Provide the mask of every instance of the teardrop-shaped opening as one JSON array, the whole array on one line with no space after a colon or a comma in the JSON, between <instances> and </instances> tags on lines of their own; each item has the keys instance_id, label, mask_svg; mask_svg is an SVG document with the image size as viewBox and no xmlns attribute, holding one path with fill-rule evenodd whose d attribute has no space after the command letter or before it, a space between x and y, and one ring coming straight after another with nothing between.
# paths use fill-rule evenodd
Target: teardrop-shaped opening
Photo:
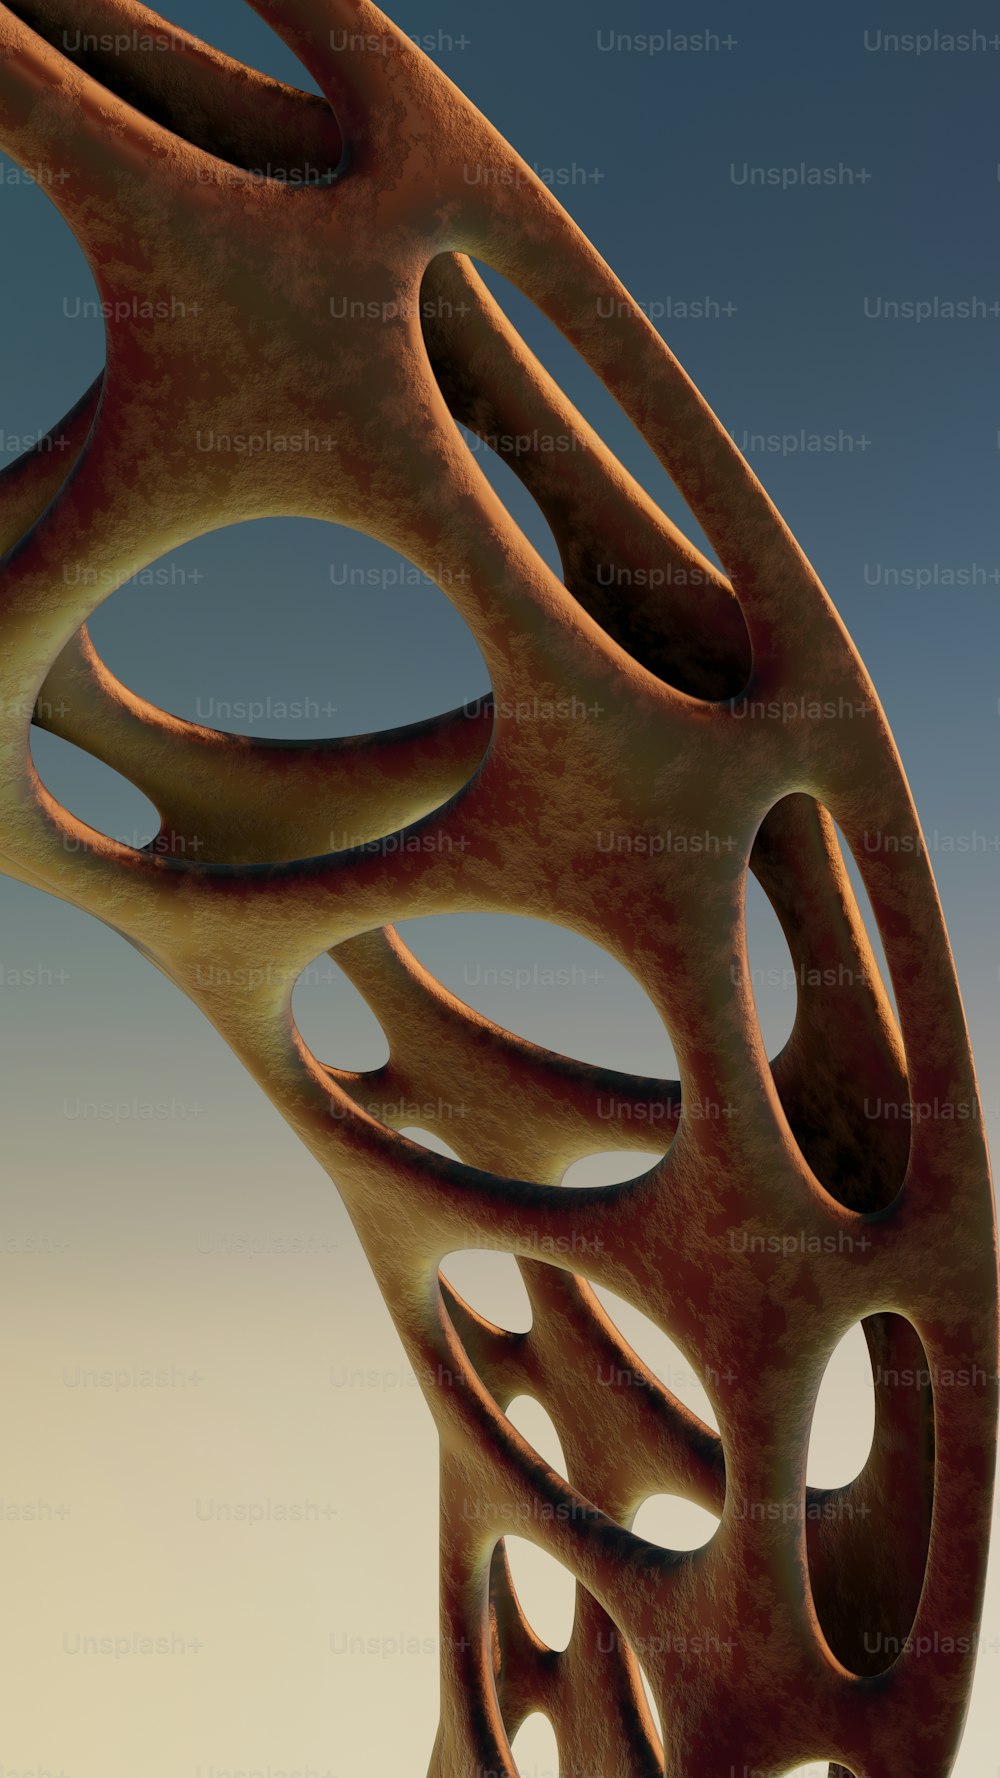
<instances>
[{"instance_id":1,"label":"teardrop-shaped opening","mask_svg":"<svg viewBox=\"0 0 1000 1778\"><path fill-rule=\"evenodd\" d=\"M469 1308L496 1327L515 1333L528 1332L532 1324L531 1305L515 1259L509 1252L463 1249L448 1255L441 1263L440 1272Z\"/></svg>"},{"instance_id":2,"label":"teardrop-shaped opening","mask_svg":"<svg viewBox=\"0 0 1000 1778\"><path fill-rule=\"evenodd\" d=\"M680 1496L663 1493L649 1496L640 1505L633 1519L632 1530L637 1536L664 1549L680 1552L691 1552L704 1548L715 1534L720 1522L717 1516Z\"/></svg>"},{"instance_id":3,"label":"teardrop-shaped opening","mask_svg":"<svg viewBox=\"0 0 1000 1778\"><path fill-rule=\"evenodd\" d=\"M295 187L329 183L343 163L343 140L335 115L302 64L264 22L249 13L230 36L232 61L220 63L213 46L150 14L148 25L122 31L65 27L49 8L29 0L14 0L9 9L51 45L138 112L216 158L260 178ZM228 35L221 8L213 26L213 37ZM245 67L248 56L252 63L250 95Z\"/></svg>"},{"instance_id":4,"label":"teardrop-shaped opening","mask_svg":"<svg viewBox=\"0 0 1000 1778\"><path fill-rule=\"evenodd\" d=\"M407 1137L416 1143L450 1160L461 1162L461 1156L438 1134L418 1125L400 1126L399 1133Z\"/></svg>"},{"instance_id":5,"label":"teardrop-shaped opening","mask_svg":"<svg viewBox=\"0 0 1000 1778\"><path fill-rule=\"evenodd\" d=\"M869 1349L875 1401L875 1429L868 1461L854 1480L839 1488L810 1490L804 1502L810 1587L820 1628L833 1655L853 1674L868 1678L888 1670L905 1650L918 1608L927 1565L935 1486L934 1378L923 1344L911 1322L894 1313L868 1317L863 1325Z\"/></svg>"},{"instance_id":6,"label":"teardrop-shaped opening","mask_svg":"<svg viewBox=\"0 0 1000 1778\"><path fill-rule=\"evenodd\" d=\"M514 1589L523 1614L537 1637L550 1649L561 1651L567 1647L572 1635L576 1605L576 1583L571 1573L545 1551L522 1537L506 1536L504 1545Z\"/></svg>"},{"instance_id":7,"label":"teardrop-shaped opening","mask_svg":"<svg viewBox=\"0 0 1000 1778\"><path fill-rule=\"evenodd\" d=\"M540 1402L529 1396L523 1395L515 1398L506 1409L507 1418L543 1461L559 1476L567 1480L566 1462L558 1432L550 1416Z\"/></svg>"},{"instance_id":8,"label":"teardrop-shaped opening","mask_svg":"<svg viewBox=\"0 0 1000 1778\"><path fill-rule=\"evenodd\" d=\"M807 1484L814 1488L829 1490L845 1487L859 1476L870 1456L875 1426L875 1397L869 1348L860 1322L844 1335L829 1359L814 1407L807 1458Z\"/></svg>"},{"instance_id":9,"label":"teardrop-shaped opening","mask_svg":"<svg viewBox=\"0 0 1000 1778\"><path fill-rule=\"evenodd\" d=\"M631 1183L646 1174L650 1169L649 1161L644 1159L634 1150L600 1152L582 1157L570 1165L560 1182L564 1187L578 1189L597 1189L616 1184ZM666 1144L655 1134L658 1126L654 1123L643 1123L640 1127L640 1136L635 1147L660 1158L666 1153Z\"/></svg>"},{"instance_id":10,"label":"teardrop-shaped opening","mask_svg":"<svg viewBox=\"0 0 1000 1778\"><path fill-rule=\"evenodd\" d=\"M559 1752L555 1732L549 1719L540 1712L534 1712L525 1719L511 1743L511 1750L519 1778L560 1778Z\"/></svg>"},{"instance_id":11,"label":"teardrop-shaped opening","mask_svg":"<svg viewBox=\"0 0 1000 1778\"><path fill-rule=\"evenodd\" d=\"M709 1391L732 1378L720 1378L709 1368L702 1374L684 1356L680 1349L642 1312L601 1285L592 1287L602 1306L632 1351L660 1383L711 1430L718 1433L719 1428Z\"/></svg>"},{"instance_id":12,"label":"teardrop-shaped opening","mask_svg":"<svg viewBox=\"0 0 1000 1778\"><path fill-rule=\"evenodd\" d=\"M325 951L301 973L293 989L292 1010L297 1029L314 1056L326 1066L357 1073L369 1073L384 1068L390 1057L389 1045L382 1027L358 990Z\"/></svg>"},{"instance_id":13,"label":"teardrop-shaped opening","mask_svg":"<svg viewBox=\"0 0 1000 1778\"><path fill-rule=\"evenodd\" d=\"M788 1041L772 1061L773 1081L791 1130L807 1165L824 1189L842 1206L864 1215L888 1208L903 1184L910 1151L909 1099L900 1035L871 950L834 824L826 810L807 795L794 793L773 806L757 833L750 865L780 922L790 954L795 987L795 1021ZM853 1239L868 1241L863 1227Z\"/></svg>"},{"instance_id":14,"label":"teardrop-shaped opening","mask_svg":"<svg viewBox=\"0 0 1000 1778\"><path fill-rule=\"evenodd\" d=\"M403 921L396 928L416 957L454 996L501 1027L537 1045L599 1067L665 1080L676 1079L677 1063L669 1037L649 997L626 968L595 943L555 923L501 914L454 914Z\"/></svg>"},{"instance_id":15,"label":"teardrop-shaped opening","mask_svg":"<svg viewBox=\"0 0 1000 1778\"><path fill-rule=\"evenodd\" d=\"M76 746L33 725L30 734L30 750L36 772L48 791L64 808L94 830L138 851L155 843L160 827L160 816L152 803L127 778ZM69 857L86 851L86 838L75 839L67 834L63 842Z\"/></svg>"}]
</instances>

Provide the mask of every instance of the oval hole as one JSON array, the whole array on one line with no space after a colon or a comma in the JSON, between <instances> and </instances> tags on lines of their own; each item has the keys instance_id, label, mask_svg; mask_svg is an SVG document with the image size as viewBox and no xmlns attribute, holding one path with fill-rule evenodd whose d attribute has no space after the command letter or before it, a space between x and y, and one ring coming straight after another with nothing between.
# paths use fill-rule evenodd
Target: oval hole
<instances>
[{"instance_id":1,"label":"oval hole","mask_svg":"<svg viewBox=\"0 0 1000 1778\"><path fill-rule=\"evenodd\" d=\"M251 10L245 12L241 0L226 0L226 4L215 6L209 15L197 0L176 0L170 11L171 22L196 35L211 48L242 62L275 80L318 94L320 90L305 65L284 41L276 29Z\"/></svg>"},{"instance_id":2,"label":"oval hole","mask_svg":"<svg viewBox=\"0 0 1000 1778\"><path fill-rule=\"evenodd\" d=\"M548 1718L539 1712L533 1712L522 1724L511 1743L511 1752L520 1778L560 1778L558 1746L554 1730Z\"/></svg>"},{"instance_id":3,"label":"oval hole","mask_svg":"<svg viewBox=\"0 0 1000 1778\"><path fill-rule=\"evenodd\" d=\"M776 802L761 825L754 846L754 867L785 921L795 953L791 972L797 975L796 1019L791 1039L771 1063L774 1083L794 1139L817 1180L838 1203L862 1215L888 1207L902 1186L909 1154L911 1126L900 1048L889 1005L878 992L876 969L865 944L862 919L852 914L851 877L836 830L825 808L798 792ZM808 918L800 916L803 898L808 904Z\"/></svg>"},{"instance_id":4,"label":"oval hole","mask_svg":"<svg viewBox=\"0 0 1000 1778\"><path fill-rule=\"evenodd\" d=\"M768 897L749 871L746 880L745 924L751 981L758 1021L765 1050L769 1058L774 1059L788 1043L795 1022L797 998L796 970L780 923Z\"/></svg>"},{"instance_id":5,"label":"oval hole","mask_svg":"<svg viewBox=\"0 0 1000 1778\"><path fill-rule=\"evenodd\" d=\"M315 1057L325 1065L353 1072L366 1073L381 1069L388 1063L390 1055L388 1042L380 1024L356 987L327 953L322 953L298 978L292 994L292 1012L298 1030Z\"/></svg>"},{"instance_id":6,"label":"oval hole","mask_svg":"<svg viewBox=\"0 0 1000 1778\"><path fill-rule=\"evenodd\" d=\"M0 437L0 469L7 467L33 446L68 413L99 374L106 360L106 339L97 286L84 253L54 203L42 169L33 174L22 170L10 157L0 154L0 182L3 194L5 264L0 289L0 365L3 394ZM46 460L54 468L72 461L71 453L54 448Z\"/></svg>"},{"instance_id":7,"label":"oval hole","mask_svg":"<svg viewBox=\"0 0 1000 1778\"><path fill-rule=\"evenodd\" d=\"M848 1485L807 1497L806 1536L810 1588L818 1622L832 1655L851 1673L868 1678L889 1670L904 1651L917 1613L927 1565L935 1484L935 1425L931 1369L921 1339L909 1320L892 1313L881 1313L865 1319L874 1386L876 1431L865 1467Z\"/></svg>"},{"instance_id":8,"label":"oval hole","mask_svg":"<svg viewBox=\"0 0 1000 1778\"><path fill-rule=\"evenodd\" d=\"M720 1522L716 1515L679 1496L666 1494L648 1496L641 1504L634 1517L632 1531L646 1541L668 1550L689 1552L704 1548L714 1535Z\"/></svg>"},{"instance_id":9,"label":"oval hole","mask_svg":"<svg viewBox=\"0 0 1000 1778\"><path fill-rule=\"evenodd\" d=\"M829 1490L844 1487L860 1475L870 1455L875 1427L875 1398L871 1360L862 1325L858 1323L845 1334L830 1357L816 1400L809 1442L807 1464L807 1485Z\"/></svg>"},{"instance_id":10,"label":"oval hole","mask_svg":"<svg viewBox=\"0 0 1000 1778\"><path fill-rule=\"evenodd\" d=\"M416 723L488 697L491 689L485 662L467 626L441 588L384 545L362 534L324 521L270 519L249 521L210 532L141 569L103 603L89 624L95 648L112 673L139 696L176 716L216 730L271 739L306 740L367 735Z\"/></svg>"},{"instance_id":11,"label":"oval hole","mask_svg":"<svg viewBox=\"0 0 1000 1778\"><path fill-rule=\"evenodd\" d=\"M523 1395L515 1398L506 1409L507 1417L511 1423L542 1460L564 1480L568 1480L566 1462L558 1432L549 1414L539 1402L530 1396Z\"/></svg>"},{"instance_id":12,"label":"oval hole","mask_svg":"<svg viewBox=\"0 0 1000 1778\"><path fill-rule=\"evenodd\" d=\"M168 41L159 42L152 27L163 22L152 18L147 37L160 53L151 53L140 29L135 46L117 47L115 33L78 31L74 38L30 0L21 0L12 10L61 53L87 71L102 86L181 139L234 166L291 187L328 182L342 159L342 141L336 118L307 69L274 31L252 15L227 18L225 7L213 8L211 45L200 35L207 20L201 11L180 24L173 8L170 36L186 28L197 34L203 75L220 37L227 44L225 54L309 95L292 108L281 94L266 89L255 92L249 117L231 100L243 83L238 73L234 82L219 74L213 83L212 102L187 105L177 99L184 86L169 66Z\"/></svg>"},{"instance_id":13,"label":"oval hole","mask_svg":"<svg viewBox=\"0 0 1000 1778\"><path fill-rule=\"evenodd\" d=\"M603 1307L628 1345L666 1389L713 1431L719 1432L718 1423L708 1391L719 1380L707 1373L702 1377L677 1347L645 1314L602 1286L593 1287Z\"/></svg>"},{"instance_id":14,"label":"oval hole","mask_svg":"<svg viewBox=\"0 0 1000 1778\"><path fill-rule=\"evenodd\" d=\"M677 1062L663 1023L636 979L597 944L553 923L509 915L454 914L403 921L396 928L416 957L453 995L503 1028L538 1045L600 1067L662 1079L676 1079Z\"/></svg>"},{"instance_id":15,"label":"oval hole","mask_svg":"<svg viewBox=\"0 0 1000 1778\"><path fill-rule=\"evenodd\" d=\"M891 976L879 927L861 871L846 837L838 825L834 823L836 833L844 863L872 951L882 986L888 997L898 1024L899 1015ZM879 851L885 852L888 842L884 837L874 832L866 831L862 839L866 849L877 855Z\"/></svg>"},{"instance_id":16,"label":"oval hole","mask_svg":"<svg viewBox=\"0 0 1000 1778\"><path fill-rule=\"evenodd\" d=\"M31 755L39 777L52 796L67 810L96 831L137 850L149 845L159 833L160 819L154 805L126 778L80 748L34 725L30 732ZM85 847L67 839L65 843L69 854Z\"/></svg>"},{"instance_id":17,"label":"oval hole","mask_svg":"<svg viewBox=\"0 0 1000 1778\"><path fill-rule=\"evenodd\" d=\"M662 464L600 378L573 345L525 293L492 266L477 260L474 267L494 300L550 375L639 485L708 554L711 548ZM571 475L573 454L565 449L561 453Z\"/></svg>"},{"instance_id":18,"label":"oval hole","mask_svg":"<svg viewBox=\"0 0 1000 1778\"><path fill-rule=\"evenodd\" d=\"M524 451L530 442L528 433L493 425L490 399L464 375L461 345L457 346L458 366L456 371L456 336L463 334L469 314L478 306L482 289L468 261L459 261L450 253L432 260L425 271L421 293L421 322L431 365L465 445L512 520L558 580L562 578L561 556L547 519L522 478Z\"/></svg>"},{"instance_id":19,"label":"oval hole","mask_svg":"<svg viewBox=\"0 0 1000 1778\"><path fill-rule=\"evenodd\" d=\"M739 605L721 582L711 549L663 466L601 380L560 330L512 283L492 267L476 263L475 271L488 293L488 306L495 304L597 435L636 485L621 490L621 503L603 524L590 525L587 509L573 499L574 468L586 446L579 419L561 415L524 428L521 396L505 406L499 378L495 403L480 393L473 416L462 379L449 379L447 364L447 325L424 324L430 353L444 391L458 413L490 435L527 442L524 450L509 446L507 460L551 514L566 578L575 597L607 634L665 682L706 700L734 697L746 683L752 663L749 636ZM677 555L668 547L656 513L656 503L704 557ZM633 541L627 558L609 548L609 533L629 534ZM520 358L523 349L515 337L508 350ZM475 282L470 300L479 301Z\"/></svg>"},{"instance_id":20,"label":"oval hole","mask_svg":"<svg viewBox=\"0 0 1000 1778\"><path fill-rule=\"evenodd\" d=\"M530 1302L514 1256L505 1252L463 1249L448 1255L441 1263L440 1271L450 1285L477 1314L495 1326L516 1333L528 1332L533 1322Z\"/></svg>"},{"instance_id":21,"label":"oval hole","mask_svg":"<svg viewBox=\"0 0 1000 1778\"><path fill-rule=\"evenodd\" d=\"M551 1649L561 1651L566 1648L572 1635L575 1613L576 1583L571 1573L551 1556L524 1538L507 1536L504 1544L514 1589L525 1617L537 1637Z\"/></svg>"},{"instance_id":22,"label":"oval hole","mask_svg":"<svg viewBox=\"0 0 1000 1778\"><path fill-rule=\"evenodd\" d=\"M461 424L459 429L470 452L508 513L527 540L558 579L562 580L562 568L558 549L550 527L536 502L518 478L503 447L505 440L484 439Z\"/></svg>"},{"instance_id":23,"label":"oval hole","mask_svg":"<svg viewBox=\"0 0 1000 1778\"><path fill-rule=\"evenodd\" d=\"M559 1182L566 1188L597 1188L634 1181L649 1171L649 1166L641 1162L636 1151L604 1151L582 1157L570 1165ZM637 1141L637 1149L650 1152L660 1157L666 1152L663 1142L658 1141L654 1132L656 1125L645 1125L646 1141Z\"/></svg>"}]
</instances>

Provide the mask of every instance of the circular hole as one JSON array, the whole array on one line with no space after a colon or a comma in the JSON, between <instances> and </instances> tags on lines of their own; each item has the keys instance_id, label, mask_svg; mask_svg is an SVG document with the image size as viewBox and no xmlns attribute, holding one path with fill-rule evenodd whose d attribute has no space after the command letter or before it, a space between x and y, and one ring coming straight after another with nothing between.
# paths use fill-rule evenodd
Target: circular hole
<instances>
[{"instance_id":1,"label":"circular hole","mask_svg":"<svg viewBox=\"0 0 1000 1778\"><path fill-rule=\"evenodd\" d=\"M573 1575L551 1556L523 1538L507 1536L504 1544L514 1589L524 1616L537 1637L550 1649L561 1651L567 1647L572 1633L575 1616L576 1584Z\"/></svg>"},{"instance_id":2,"label":"circular hole","mask_svg":"<svg viewBox=\"0 0 1000 1778\"><path fill-rule=\"evenodd\" d=\"M518 1333L527 1332L533 1323L530 1302L515 1260L511 1254L494 1251L464 1249L446 1256L440 1267L441 1274L468 1306L484 1319L499 1328Z\"/></svg>"},{"instance_id":3,"label":"circular hole","mask_svg":"<svg viewBox=\"0 0 1000 1778\"><path fill-rule=\"evenodd\" d=\"M567 1477L566 1461L559 1436L551 1417L538 1401L528 1396L518 1396L506 1408L507 1418L525 1440L548 1466L566 1481Z\"/></svg>"},{"instance_id":4,"label":"circular hole","mask_svg":"<svg viewBox=\"0 0 1000 1778\"><path fill-rule=\"evenodd\" d=\"M667 1550L689 1552L704 1548L711 1540L720 1522L717 1516L681 1497L668 1494L657 1494L645 1498L634 1516L632 1530L638 1536Z\"/></svg>"},{"instance_id":5,"label":"circular hole","mask_svg":"<svg viewBox=\"0 0 1000 1778\"><path fill-rule=\"evenodd\" d=\"M72 814L98 832L138 850L150 844L160 831L160 818L153 804L126 778L80 748L36 727L32 727L30 734L30 751L38 776L52 796ZM64 842L69 854L84 850L86 842L77 842L67 837Z\"/></svg>"},{"instance_id":6,"label":"circular hole","mask_svg":"<svg viewBox=\"0 0 1000 1778\"><path fill-rule=\"evenodd\" d=\"M511 1743L511 1751L520 1778L560 1778L558 1746L554 1730L548 1718L539 1712L533 1712L522 1724Z\"/></svg>"},{"instance_id":7,"label":"circular hole","mask_svg":"<svg viewBox=\"0 0 1000 1778\"><path fill-rule=\"evenodd\" d=\"M676 1079L677 1064L669 1038L650 1000L630 972L596 944L554 923L507 915L453 914L400 922L396 929L421 963L456 997L503 1028L538 1045L600 1067L662 1079Z\"/></svg>"},{"instance_id":8,"label":"circular hole","mask_svg":"<svg viewBox=\"0 0 1000 1778\"><path fill-rule=\"evenodd\" d=\"M269 739L304 740L368 735L425 720L486 698L491 688L484 660L467 626L442 590L384 545L353 531L323 521L270 519L249 521L211 532L145 566L104 602L88 624L95 648L106 665L132 692L171 714L212 729Z\"/></svg>"},{"instance_id":9,"label":"circular hole","mask_svg":"<svg viewBox=\"0 0 1000 1778\"><path fill-rule=\"evenodd\" d=\"M719 1426L707 1389L722 1381L709 1372L701 1375L676 1346L646 1315L602 1286L593 1287L602 1306L626 1342L662 1385L707 1426L718 1434Z\"/></svg>"},{"instance_id":10,"label":"circular hole","mask_svg":"<svg viewBox=\"0 0 1000 1778\"><path fill-rule=\"evenodd\" d=\"M359 1073L374 1072L384 1067L390 1059L389 1045L380 1024L358 990L328 954L322 953L298 978L292 993L292 1013L300 1034L315 1057L327 1066Z\"/></svg>"},{"instance_id":11,"label":"circular hole","mask_svg":"<svg viewBox=\"0 0 1000 1778\"><path fill-rule=\"evenodd\" d=\"M845 1334L830 1357L816 1400L808 1448L807 1484L820 1489L836 1489L851 1483L863 1470L871 1451L875 1427L875 1397L870 1356L862 1325L858 1323Z\"/></svg>"}]
</instances>

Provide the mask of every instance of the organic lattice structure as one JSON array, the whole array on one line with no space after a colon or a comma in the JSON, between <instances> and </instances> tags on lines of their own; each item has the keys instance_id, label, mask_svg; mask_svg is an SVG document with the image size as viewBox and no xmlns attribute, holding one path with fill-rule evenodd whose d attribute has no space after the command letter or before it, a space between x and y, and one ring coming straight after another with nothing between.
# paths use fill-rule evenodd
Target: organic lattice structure
<instances>
[{"instance_id":1,"label":"organic lattice structure","mask_svg":"<svg viewBox=\"0 0 1000 1778\"><path fill-rule=\"evenodd\" d=\"M63 0L0 5L0 145L43 183L87 255L108 313L106 373L48 440L0 476L2 849L6 871L87 909L125 936L192 996L338 1184L439 1426L442 1444L442 1711L434 1778L515 1772L508 1740L536 1708L553 1722L563 1773L704 1778L828 1758L859 1778L943 1778L956 1752L975 1659L994 1449L996 1260L989 1179L973 1066L940 908L901 767L867 676L821 585L733 444L648 321L539 180L450 82L366 0L255 0L327 96L293 91L213 51L129 0L89 0L85 36ZM475 636L492 675L493 700L392 734L300 745L233 737L181 721L131 695L97 659L84 626L94 607L142 566L209 529L273 514L334 520L387 542L444 587ZM455 910L496 911L560 922L613 952L646 989L673 1038L680 1084L617 1075L538 1050L457 1003L415 962L387 922ZM666 466L725 567L716 569L636 485L525 347L465 255L505 273L576 345ZM877 1429L868 1466L848 1489L806 1495L805 1460L813 1406L829 1354L862 1318L876 1375ZM129 777L159 808L164 842L136 851L86 828L48 794L30 763L29 714ZM385 1026L392 1060L369 1077L328 1069L303 1043L289 1009L296 976L329 948ZM743 924L748 867L777 909L800 979L795 1031L773 1065L762 1050ZM720 1438L657 1384L606 1317L590 1285L603 1284L650 1316L712 1385ZM515 1599L502 1537L530 1537L577 1577L577 1621L565 1653L541 1646ZM438 1275L445 1255L481 1245L516 1255L533 1305L531 1332L518 1336L483 1321ZM486 481L457 423L504 448L558 540L566 583L547 569ZM719 1514L719 1531L701 1551L671 1553L632 1534L634 1511L654 1491L682 1494ZM558 1186L571 1161L611 1145L649 1150L651 1128L670 1146L632 1182L588 1190ZM393 1107L451 1099L467 1105L453 1162L398 1134ZM834 820L862 868L898 997L898 1030L845 873ZM545 1465L504 1414L521 1393L545 1405L563 1442L568 1481ZM641 1688L639 1653L664 1723L665 1755ZM330 449L273 449L310 433ZM205 433L246 445L205 453ZM357 842L331 855L331 829Z\"/></svg>"}]
</instances>

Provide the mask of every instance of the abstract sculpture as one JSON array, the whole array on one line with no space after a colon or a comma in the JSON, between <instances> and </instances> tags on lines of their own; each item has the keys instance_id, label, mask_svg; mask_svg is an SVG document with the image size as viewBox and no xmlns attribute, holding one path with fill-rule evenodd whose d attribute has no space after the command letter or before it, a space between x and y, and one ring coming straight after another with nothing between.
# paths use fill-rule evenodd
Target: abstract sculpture
<instances>
[{"instance_id":1,"label":"abstract sculpture","mask_svg":"<svg viewBox=\"0 0 1000 1778\"><path fill-rule=\"evenodd\" d=\"M329 99L292 91L208 48L130 0L91 0L83 35L66 0L0 5L0 147L38 175L87 254L105 306L106 373L49 438L0 476L0 847L5 871L91 911L137 946L202 1008L341 1189L442 1436L442 1713L432 1778L516 1773L508 1742L533 1709L551 1718L564 1772L631 1778L779 1774L810 1758L861 1778L941 1778L952 1768L971 1682L988 1539L996 1414L996 1255L991 1193L973 1065L941 913L901 766L868 678L826 594L752 473L651 325L545 187L444 75L367 0L255 0ZM476 637L492 676L493 702L385 735L317 744L268 743L199 728L140 701L105 670L83 628L93 609L141 566L211 528L271 514L333 520L381 538L444 587ZM561 922L613 952L645 987L673 1038L680 1084L617 1075L538 1050L469 1012L416 964L387 922L454 910L501 911ZM505 273L576 345L670 472L725 567L716 570L634 483L525 347L465 255ZM806 1495L805 1462L813 1406L830 1352L860 1319L872 1354L878 1416L869 1464L846 1490ZM162 838L140 853L84 827L41 786L29 757L29 713L125 775L158 806ZM295 1030L290 992L302 968L331 948L388 1033L389 1065L366 1078L323 1067ZM762 1047L748 971L743 905L749 867L780 916L800 981L794 1034L772 1067ZM712 1379L719 1438L654 1381L602 1311L588 1279L637 1305ZM578 1579L575 1631L564 1653L544 1648L519 1611L502 1545L513 1531L536 1541ZM517 1256L533 1304L528 1334L488 1325L438 1276L446 1254L484 1244ZM526 441L510 459L559 543L566 584L548 570L487 483L458 426ZM636 1507L656 1490L686 1495L721 1517L703 1550L671 1553L631 1533ZM610 1142L649 1150L652 1130L670 1137L666 1155L629 1184L560 1189L567 1165ZM453 1162L396 1133L392 1106L449 1094L470 1105ZM521 1393L545 1405L563 1442L568 1481L541 1461L504 1415ZM846 874L834 820L863 871L900 1007L898 1030ZM641 1690L638 1649L664 1724L665 1752ZM355 844L330 855L334 826Z\"/></svg>"}]
</instances>

